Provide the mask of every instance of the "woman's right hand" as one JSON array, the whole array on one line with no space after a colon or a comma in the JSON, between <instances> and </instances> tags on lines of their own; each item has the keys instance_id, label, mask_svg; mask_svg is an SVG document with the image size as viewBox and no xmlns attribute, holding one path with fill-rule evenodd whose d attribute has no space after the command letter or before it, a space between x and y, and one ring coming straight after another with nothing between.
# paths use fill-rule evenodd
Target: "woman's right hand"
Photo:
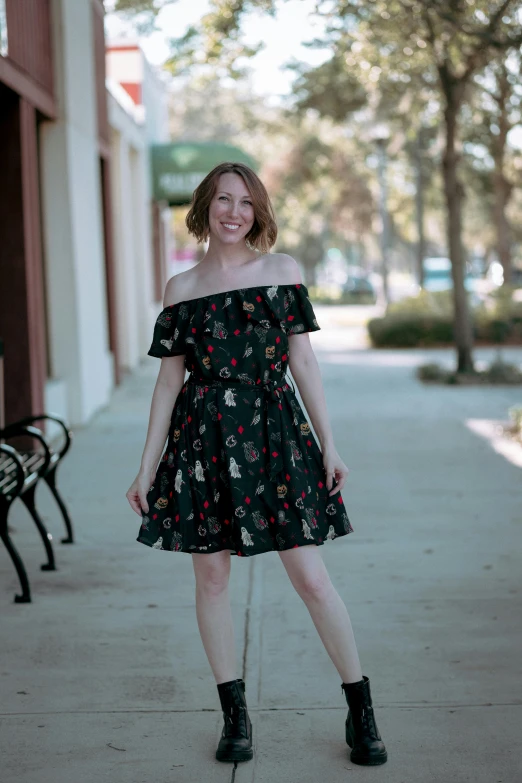
<instances>
[{"instance_id":1,"label":"woman's right hand","mask_svg":"<svg viewBox=\"0 0 522 783\"><path fill-rule=\"evenodd\" d=\"M154 482L155 474L154 470L149 473L140 471L127 492L126 496L132 509L141 517L143 512L148 513L149 509L146 498L149 490Z\"/></svg>"}]
</instances>

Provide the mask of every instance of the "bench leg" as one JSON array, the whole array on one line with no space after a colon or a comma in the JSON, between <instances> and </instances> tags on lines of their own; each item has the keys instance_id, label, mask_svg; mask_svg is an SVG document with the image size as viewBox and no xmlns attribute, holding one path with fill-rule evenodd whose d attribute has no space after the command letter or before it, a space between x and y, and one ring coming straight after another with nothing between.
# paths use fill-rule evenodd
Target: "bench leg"
<instances>
[{"instance_id":1,"label":"bench leg","mask_svg":"<svg viewBox=\"0 0 522 783\"><path fill-rule=\"evenodd\" d=\"M22 500L26 506L34 521L42 539L48 560L49 561L41 566L41 570L50 571L56 570L53 548L51 542L51 537L38 513L35 503L35 494L37 483L36 483L26 491L21 497Z\"/></svg>"},{"instance_id":2,"label":"bench leg","mask_svg":"<svg viewBox=\"0 0 522 783\"><path fill-rule=\"evenodd\" d=\"M16 548L12 542L9 533L7 523L7 519L10 503L0 498L0 537L16 569L22 591L21 595L15 594L14 602L19 603L27 603L31 602L30 586L24 564Z\"/></svg>"},{"instance_id":3,"label":"bench leg","mask_svg":"<svg viewBox=\"0 0 522 783\"><path fill-rule=\"evenodd\" d=\"M66 529L67 535L65 538L61 539L61 544L69 544L74 542L74 538L72 524L68 511L56 487L56 470L58 465L56 463L44 477L44 479L49 487L59 507L62 514Z\"/></svg>"}]
</instances>

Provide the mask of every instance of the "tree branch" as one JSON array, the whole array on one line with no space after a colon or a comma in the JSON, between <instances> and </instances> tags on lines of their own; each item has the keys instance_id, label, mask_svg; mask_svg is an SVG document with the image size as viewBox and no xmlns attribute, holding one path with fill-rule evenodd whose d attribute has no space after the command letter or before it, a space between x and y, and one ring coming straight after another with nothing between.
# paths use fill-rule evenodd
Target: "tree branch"
<instances>
[{"instance_id":1,"label":"tree branch","mask_svg":"<svg viewBox=\"0 0 522 783\"><path fill-rule=\"evenodd\" d=\"M505 12L514 0L504 0L499 7L496 12L492 14L489 24L480 37L481 39L470 54L468 58L468 64L461 77L465 83L480 65L482 60L487 57L487 47L483 46L485 40L489 46L494 46L497 48L506 48L494 43L494 35ZM521 34L521 43L522 41L522 32Z\"/></svg>"}]
</instances>

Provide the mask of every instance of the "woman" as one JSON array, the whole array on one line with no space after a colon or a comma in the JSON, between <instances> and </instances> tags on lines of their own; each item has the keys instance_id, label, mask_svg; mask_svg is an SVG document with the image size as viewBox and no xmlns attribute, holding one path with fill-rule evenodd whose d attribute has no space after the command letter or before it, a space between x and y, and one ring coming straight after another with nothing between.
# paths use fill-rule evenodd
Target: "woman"
<instances>
[{"instance_id":1,"label":"woman","mask_svg":"<svg viewBox=\"0 0 522 783\"><path fill-rule=\"evenodd\" d=\"M148 431L139 473L126 495L131 507L143 519L137 540L156 549L191 553L196 579L196 614L202 641L215 678L225 722L215 757L226 762L252 759L252 728L247 709L244 680L237 678L234 635L228 591L231 554L246 557L277 550L294 588L304 601L326 649L340 675L348 707L346 737L352 762L369 766L384 763L388 756L375 722L368 677L363 678L348 611L331 582L318 549L324 542L353 532L340 494L349 471L334 446L319 369L307 332L319 329L297 263L289 255L268 253L276 241L277 229L267 191L255 173L245 165L225 162L216 167L197 187L185 224L198 241L209 240L207 253L197 266L172 278L165 287L164 308L157 320L149 355L163 358L153 395ZM321 444L321 451L285 374L289 366ZM186 368L191 374L184 383Z\"/></svg>"}]
</instances>

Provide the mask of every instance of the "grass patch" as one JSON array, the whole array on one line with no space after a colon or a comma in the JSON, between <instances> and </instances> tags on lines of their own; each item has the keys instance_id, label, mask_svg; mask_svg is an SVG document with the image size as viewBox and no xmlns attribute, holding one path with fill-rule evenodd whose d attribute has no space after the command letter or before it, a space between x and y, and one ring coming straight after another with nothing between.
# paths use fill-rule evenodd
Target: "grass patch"
<instances>
[{"instance_id":1,"label":"grass patch","mask_svg":"<svg viewBox=\"0 0 522 783\"><path fill-rule=\"evenodd\" d=\"M504 433L522 445L522 405L518 406L514 406L509 409L510 423L504 427Z\"/></svg>"}]
</instances>

